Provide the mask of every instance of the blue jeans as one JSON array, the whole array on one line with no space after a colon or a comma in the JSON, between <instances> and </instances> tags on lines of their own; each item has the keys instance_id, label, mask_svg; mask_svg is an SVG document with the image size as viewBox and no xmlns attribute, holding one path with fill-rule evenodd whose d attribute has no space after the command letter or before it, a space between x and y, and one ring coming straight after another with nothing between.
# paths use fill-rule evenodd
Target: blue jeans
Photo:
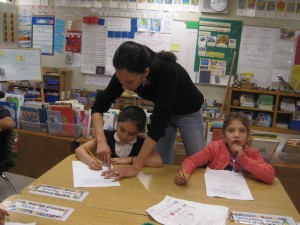
<instances>
[{"instance_id":1,"label":"blue jeans","mask_svg":"<svg viewBox=\"0 0 300 225\"><path fill-rule=\"evenodd\" d=\"M165 131L165 136L160 138L156 146L156 150L161 156L165 164L173 164L174 154L174 148L177 131L177 127L181 135L187 156L191 155L202 149L205 145L204 130L202 116L202 110L198 110L200 111L194 113L176 116L172 116L169 124Z\"/></svg>"}]
</instances>

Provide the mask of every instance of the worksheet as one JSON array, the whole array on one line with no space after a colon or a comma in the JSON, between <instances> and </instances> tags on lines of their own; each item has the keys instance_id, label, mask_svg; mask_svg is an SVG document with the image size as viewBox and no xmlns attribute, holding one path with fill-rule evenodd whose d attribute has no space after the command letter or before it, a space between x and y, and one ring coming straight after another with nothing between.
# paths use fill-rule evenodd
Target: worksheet
<instances>
[{"instance_id":1,"label":"worksheet","mask_svg":"<svg viewBox=\"0 0 300 225\"><path fill-rule=\"evenodd\" d=\"M235 172L227 170L214 170L207 167L204 177L205 177L205 182L206 186L207 196L212 197L221 197L229 199L248 200L254 200L247 184L244 178L242 173L238 172Z\"/></svg>"},{"instance_id":2,"label":"worksheet","mask_svg":"<svg viewBox=\"0 0 300 225\"><path fill-rule=\"evenodd\" d=\"M103 176L101 174L103 171L108 170L108 167L104 165L102 166L102 170L94 170L90 169L87 165L80 161L72 161L73 172L74 186L75 188L80 187L103 187L116 186L120 186L120 182L116 181L114 182L113 180L115 177L107 179Z\"/></svg>"}]
</instances>

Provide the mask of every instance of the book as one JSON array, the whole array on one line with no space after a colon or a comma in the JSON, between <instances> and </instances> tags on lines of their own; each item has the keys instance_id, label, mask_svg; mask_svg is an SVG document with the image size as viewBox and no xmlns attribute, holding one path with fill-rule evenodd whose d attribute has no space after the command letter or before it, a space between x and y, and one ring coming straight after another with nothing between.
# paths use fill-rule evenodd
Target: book
<instances>
[{"instance_id":1,"label":"book","mask_svg":"<svg viewBox=\"0 0 300 225\"><path fill-rule=\"evenodd\" d=\"M299 154L300 156L300 138L291 138L287 140L282 149L281 152L292 154Z\"/></svg>"},{"instance_id":2,"label":"book","mask_svg":"<svg viewBox=\"0 0 300 225\"><path fill-rule=\"evenodd\" d=\"M255 122L255 124L259 126L270 127L271 125L271 115L267 113L265 113L259 112L257 115Z\"/></svg>"},{"instance_id":3,"label":"book","mask_svg":"<svg viewBox=\"0 0 300 225\"><path fill-rule=\"evenodd\" d=\"M254 95L252 94L241 94L240 97L240 105L244 107L249 107L254 108L255 106Z\"/></svg>"},{"instance_id":4,"label":"book","mask_svg":"<svg viewBox=\"0 0 300 225\"><path fill-rule=\"evenodd\" d=\"M40 123L40 119L38 110L35 108L28 107L24 106L21 106L21 120L24 121L30 122L33 123Z\"/></svg>"},{"instance_id":5,"label":"book","mask_svg":"<svg viewBox=\"0 0 300 225\"><path fill-rule=\"evenodd\" d=\"M276 151L278 144L279 146L279 142L277 139L269 138L263 138L253 137L250 145L253 149L254 148L258 149L260 153L265 161L270 162L275 151Z\"/></svg>"},{"instance_id":6,"label":"book","mask_svg":"<svg viewBox=\"0 0 300 225\"><path fill-rule=\"evenodd\" d=\"M273 104L274 96L272 95L263 94L259 94L257 104L258 109L267 110L273 110Z\"/></svg>"}]
</instances>

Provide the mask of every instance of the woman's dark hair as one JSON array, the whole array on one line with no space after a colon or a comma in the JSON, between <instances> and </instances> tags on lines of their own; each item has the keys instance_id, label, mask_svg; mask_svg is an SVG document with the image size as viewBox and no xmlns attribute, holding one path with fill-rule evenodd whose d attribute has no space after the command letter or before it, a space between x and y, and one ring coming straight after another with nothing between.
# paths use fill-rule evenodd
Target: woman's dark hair
<instances>
[{"instance_id":1,"label":"woman's dark hair","mask_svg":"<svg viewBox=\"0 0 300 225\"><path fill-rule=\"evenodd\" d=\"M225 131L229 125L230 125L233 120L237 120L241 121L242 124L246 127L248 135L250 132L250 123L248 118L247 115L240 111L238 112L232 112L228 115L223 124L223 128L222 130L224 135L225 133Z\"/></svg>"},{"instance_id":2,"label":"woman's dark hair","mask_svg":"<svg viewBox=\"0 0 300 225\"><path fill-rule=\"evenodd\" d=\"M118 122L130 122L134 123L140 132L144 131L146 124L146 114L142 108L135 106L129 106L124 108L123 108L119 115L118 116Z\"/></svg>"},{"instance_id":3,"label":"woman's dark hair","mask_svg":"<svg viewBox=\"0 0 300 225\"><path fill-rule=\"evenodd\" d=\"M158 68L159 64L159 58L167 58L176 61L176 56L171 52L167 52L163 51L156 53L148 47L132 41L126 41L121 44L116 51L113 58L113 64L116 70L126 69L128 72L139 73L144 73L146 68L149 67L150 69L150 73L154 71Z\"/></svg>"}]
</instances>

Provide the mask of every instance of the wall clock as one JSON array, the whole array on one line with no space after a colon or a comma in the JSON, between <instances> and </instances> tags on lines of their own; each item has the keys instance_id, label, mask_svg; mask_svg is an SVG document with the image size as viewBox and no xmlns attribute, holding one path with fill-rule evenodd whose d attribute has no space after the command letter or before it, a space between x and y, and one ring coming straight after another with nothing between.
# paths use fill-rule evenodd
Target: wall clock
<instances>
[{"instance_id":1,"label":"wall clock","mask_svg":"<svg viewBox=\"0 0 300 225\"><path fill-rule=\"evenodd\" d=\"M226 9L228 4L228 0L210 0L210 5L213 10L217 12L221 12L225 10Z\"/></svg>"}]
</instances>

